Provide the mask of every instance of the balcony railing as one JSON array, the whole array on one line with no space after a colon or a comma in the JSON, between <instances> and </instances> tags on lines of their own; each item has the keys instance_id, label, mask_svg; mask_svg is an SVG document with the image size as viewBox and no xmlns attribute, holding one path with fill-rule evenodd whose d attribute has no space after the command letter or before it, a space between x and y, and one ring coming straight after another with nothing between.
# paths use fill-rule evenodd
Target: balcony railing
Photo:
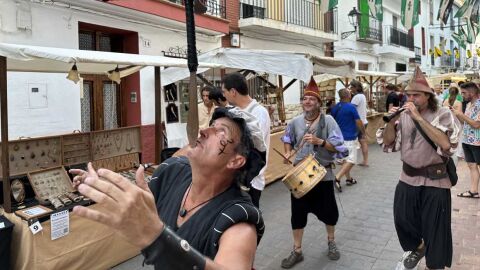
<instances>
[{"instance_id":1,"label":"balcony railing","mask_svg":"<svg viewBox=\"0 0 480 270\"><path fill-rule=\"evenodd\" d=\"M240 18L243 19L251 18L268 19L285 23L319 30L329 33L337 33L337 11L333 10L325 13L321 13L319 2L317 1L299 0L277 0L273 1L267 0L241 0L240 13Z\"/></svg>"},{"instance_id":2,"label":"balcony railing","mask_svg":"<svg viewBox=\"0 0 480 270\"><path fill-rule=\"evenodd\" d=\"M226 16L226 0L202 0L207 9L206 13L205 14L211 15L217 17L224 18L225 20ZM167 0L170 2L181 5L185 5L185 0Z\"/></svg>"},{"instance_id":3,"label":"balcony railing","mask_svg":"<svg viewBox=\"0 0 480 270\"><path fill-rule=\"evenodd\" d=\"M360 16L359 17L359 25L357 33L357 40L369 43L382 43L383 38L382 27L382 23L374 18L367 16L362 16L364 15ZM366 25L364 20L368 20L368 28Z\"/></svg>"},{"instance_id":4,"label":"balcony railing","mask_svg":"<svg viewBox=\"0 0 480 270\"><path fill-rule=\"evenodd\" d=\"M392 26L389 26L385 28L387 39L387 43L390 45L395 45L404 47L409 49L412 50L414 49L414 37L410 35L406 32Z\"/></svg>"}]
</instances>

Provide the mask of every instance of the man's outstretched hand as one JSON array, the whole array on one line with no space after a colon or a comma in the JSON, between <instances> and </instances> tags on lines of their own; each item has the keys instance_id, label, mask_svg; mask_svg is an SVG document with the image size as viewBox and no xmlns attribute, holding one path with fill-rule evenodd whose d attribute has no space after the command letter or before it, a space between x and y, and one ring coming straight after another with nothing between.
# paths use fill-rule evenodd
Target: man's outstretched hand
<instances>
[{"instance_id":1,"label":"man's outstretched hand","mask_svg":"<svg viewBox=\"0 0 480 270\"><path fill-rule=\"evenodd\" d=\"M137 185L132 184L129 180L116 173L106 169L99 169L97 174L91 163L88 163L88 171L70 171L73 173L82 174L77 179L78 189L79 192L96 202L100 207L93 209L81 206L75 206L73 210L74 214L103 224L109 226L126 239L130 243L142 249L151 244L160 234L163 228L163 224L158 215L153 195L144 179L144 171L143 166L140 166L136 173L136 181Z\"/></svg>"}]
</instances>

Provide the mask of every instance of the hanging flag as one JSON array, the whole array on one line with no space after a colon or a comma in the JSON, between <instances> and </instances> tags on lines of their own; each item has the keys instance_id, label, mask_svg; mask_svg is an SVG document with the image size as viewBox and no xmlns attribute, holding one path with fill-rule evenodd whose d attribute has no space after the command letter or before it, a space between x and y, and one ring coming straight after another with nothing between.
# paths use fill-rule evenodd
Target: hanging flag
<instances>
[{"instance_id":1,"label":"hanging flag","mask_svg":"<svg viewBox=\"0 0 480 270\"><path fill-rule=\"evenodd\" d=\"M376 9L376 17L379 21L383 21L383 5L382 1L384 0L377 0L375 1Z\"/></svg>"},{"instance_id":2,"label":"hanging flag","mask_svg":"<svg viewBox=\"0 0 480 270\"><path fill-rule=\"evenodd\" d=\"M458 45L459 46L465 49L466 49L467 39L466 41L466 36L464 31L460 26L458 34L457 32L452 33L452 37Z\"/></svg>"},{"instance_id":3,"label":"hanging flag","mask_svg":"<svg viewBox=\"0 0 480 270\"><path fill-rule=\"evenodd\" d=\"M382 0L367 0L368 8L369 6L369 11L370 15L380 21L383 21L383 9Z\"/></svg>"},{"instance_id":4,"label":"hanging flag","mask_svg":"<svg viewBox=\"0 0 480 270\"><path fill-rule=\"evenodd\" d=\"M450 13L451 13L454 0L441 0L441 1L437 18L437 20L439 20L443 21L444 24L447 24Z\"/></svg>"},{"instance_id":5,"label":"hanging flag","mask_svg":"<svg viewBox=\"0 0 480 270\"><path fill-rule=\"evenodd\" d=\"M443 53L441 49L436 46L434 48L435 56L438 57L443 55Z\"/></svg>"},{"instance_id":6,"label":"hanging flag","mask_svg":"<svg viewBox=\"0 0 480 270\"><path fill-rule=\"evenodd\" d=\"M458 49L456 50L455 51L455 58L458 59L460 58L460 53Z\"/></svg>"},{"instance_id":7,"label":"hanging flag","mask_svg":"<svg viewBox=\"0 0 480 270\"><path fill-rule=\"evenodd\" d=\"M451 56L452 54L450 49L447 49L445 53L446 55Z\"/></svg>"},{"instance_id":8,"label":"hanging flag","mask_svg":"<svg viewBox=\"0 0 480 270\"><path fill-rule=\"evenodd\" d=\"M465 18L469 19L472 12L473 12L473 8L475 3L477 0L465 0L464 4L460 7L455 15L455 18Z\"/></svg>"},{"instance_id":9,"label":"hanging flag","mask_svg":"<svg viewBox=\"0 0 480 270\"><path fill-rule=\"evenodd\" d=\"M472 57L472 53L468 48L467 53L467 58L471 58Z\"/></svg>"},{"instance_id":10,"label":"hanging flag","mask_svg":"<svg viewBox=\"0 0 480 270\"><path fill-rule=\"evenodd\" d=\"M328 12L329 11L335 8L338 4L338 0L319 0L320 9L322 13Z\"/></svg>"},{"instance_id":11,"label":"hanging flag","mask_svg":"<svg viewBox=\"0 0 480 270\"><path fill-rule=\"evenodd\" d=\"M479 57L480 55L480 48L476 48L476 52Z\"/></svg>"},{"instance_id":12,"label":"hanging flag","mask_svg":"<svg viewBox=\"0 0 480 270\"><path fill-rule=\"evenodd\" d=\"M429 49L429 55L433 55L434 53L432 49Z\"/></svg>"},{"instance_id":13,"label":"hanging flag","mask_svg":"<svg viewBox=\"0 0 480 270\"><path fill-rule=\"evenodd\" d=\"M420 1L418 0L402 0L401 11L401 20L406 29L409 30L415 26L419 21L419 7Z\"/></svg>"}]
</instances>

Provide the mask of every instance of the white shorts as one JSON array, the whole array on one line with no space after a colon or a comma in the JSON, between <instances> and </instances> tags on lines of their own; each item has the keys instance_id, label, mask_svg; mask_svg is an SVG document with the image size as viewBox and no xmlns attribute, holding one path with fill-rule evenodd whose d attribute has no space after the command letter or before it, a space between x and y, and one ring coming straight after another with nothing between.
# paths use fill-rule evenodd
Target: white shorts
<instances>
[{"instance_id":1,"label":"white shorts","mask_svg":"<svg viewBox=\"0 0 480 270\"><path fill-rule=\"evenodd\" d=\"M345 147L347 147L349 154L346 158L339 160L342 162L348 162L354 164L358 163L357 162L357 152L358 140L346 141L345 139L344 143Z\"/></svg>"}]
</instances>

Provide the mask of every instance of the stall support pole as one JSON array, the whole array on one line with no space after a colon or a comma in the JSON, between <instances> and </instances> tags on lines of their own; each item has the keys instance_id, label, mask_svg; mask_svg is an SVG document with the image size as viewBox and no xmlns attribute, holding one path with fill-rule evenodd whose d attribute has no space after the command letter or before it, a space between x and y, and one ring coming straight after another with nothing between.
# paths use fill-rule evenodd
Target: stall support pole
<instances>
[{"instance_id":1,"label":"stall support pole","mask_svg":"<svg viewBox=\"0 0 480 270\"><path fill-rule=\"evenodd\" d=\"M284 100L283 91L283 76L281 75L279 75L278 80L278 88L276 89L277 97L277 105L278 109L279 119L282 125L284 125L286 122L286 117Z\"/></svg>"},{"instance_id":2,"label":"stall support pole","mask_svg":"<svg viewBox=\"0 0 480 270\"><path fill-rule=\"evenodd\" d=\"M8 119L7 96L7 61L6 57L0 57L0 104L1 138L1 142L2 157L1 155L2 171L4 208L7 213L12 213L11 204L10 190L9 167L9 163L8 156L9 158L8 137Z\"/></svg>"},{"instance_id":3,"label":"stall support pole","mask_svg":"<svg viewBox=\"0 0 480 270\"><path fill-rule=\"evenodd\" d=\"M154 70L155 70L154 74L155 78L155 146L156 144L155 151L155 163L158 164L160 163L161 153L163 149L164 135L161 120L161 110L162 112L161 103L161 93L162 89L161 84L161 74L160 67L156 66Z\"/></svg>"}]
</instances>

